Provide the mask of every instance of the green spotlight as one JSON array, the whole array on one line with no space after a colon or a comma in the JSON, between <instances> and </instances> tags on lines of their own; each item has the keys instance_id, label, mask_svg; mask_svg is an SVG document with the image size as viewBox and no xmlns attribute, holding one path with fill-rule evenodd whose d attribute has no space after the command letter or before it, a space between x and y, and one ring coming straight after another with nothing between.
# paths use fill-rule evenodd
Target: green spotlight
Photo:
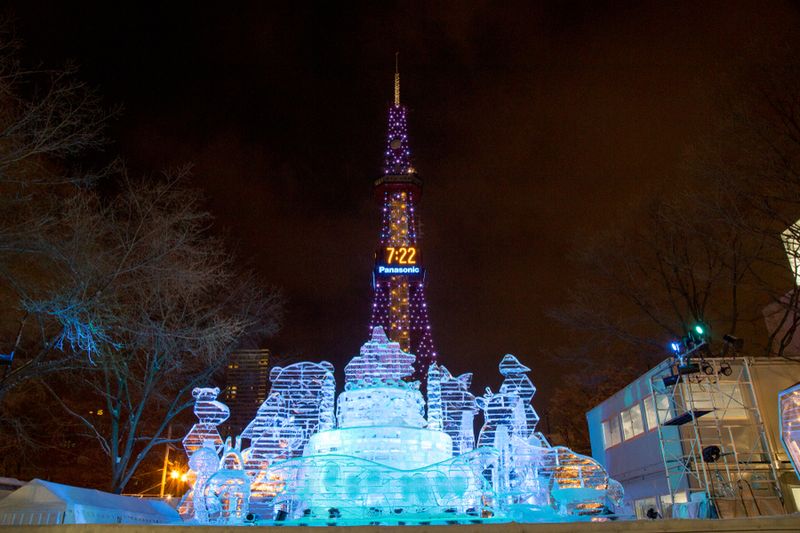
<instances>
[{"instance_id":1,"label":"green spotlight","mask_svg":"<svg viewBox=\"0 0 800 533\"><path fill-rule=\"evenodd\" d=\"M696 325L694 329L699 335L703 335L704 333L704 328L700 325Z\"/></svg>"}]
</instances>

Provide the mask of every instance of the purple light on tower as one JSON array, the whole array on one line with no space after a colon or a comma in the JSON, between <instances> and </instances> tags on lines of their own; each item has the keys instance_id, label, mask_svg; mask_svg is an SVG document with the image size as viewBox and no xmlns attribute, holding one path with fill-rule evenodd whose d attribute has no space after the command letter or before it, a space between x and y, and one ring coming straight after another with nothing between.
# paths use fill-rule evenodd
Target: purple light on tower
<instances>
[{"instance_id":1,"label":"purple light on tower","mask_svg":"<svg viewBox=\"0 0 800 533\"><path fill-rule=\"evenodd\" d=\"M389 107L388 130L383 175L402 175L414 172L411 164L411 154L409 146L407 131L406 112L405 106L399 104L395 104Z\"/></svg>"},{"instance_id":2,"label":"purple light on tower","mask_svg":"<svg viewBox=\"0 0 800 533\"><path fill-rule=\"evenodd\" d=\"M377 326L381 326L392 341L398 342L403 350L416 355L413 378L424 380L429 365L436 360L424 291L425 279L420 243L418 239L418 219L415 207L421 199L422 184L412 164L407 128L407 108L400 103L399 92L399 74L395 72L395 102L389 106L386 148L384 155L383 176L375 181L376 200L381 204L381 225L373 281L373 298L369 333ZM410 266L418 267L418 272L413 274L391 275L392 270Z\"/></svg>"}]
</instances>

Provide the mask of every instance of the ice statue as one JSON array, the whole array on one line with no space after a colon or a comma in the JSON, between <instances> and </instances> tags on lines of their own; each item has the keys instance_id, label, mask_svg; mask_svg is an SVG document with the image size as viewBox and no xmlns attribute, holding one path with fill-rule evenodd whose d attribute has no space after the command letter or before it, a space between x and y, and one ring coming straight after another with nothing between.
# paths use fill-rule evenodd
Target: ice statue
<instances>
[{"instance_id":1,"label":"ice statue","mask_svg":"<svg viewBox=\"0 0 800 533\"><path fill-rule=\"evenodd\" d=\"M536 390L527 375L530 370L509 353L502 360L499 367L504 380L497 395L488 388L485 396L476 400L484 413L485 421L479 435L478 446L494 447L499 453L497 468L493 473L493 484L499 503L509 515L520 521L531 521L533 517L555 519L561 517L599 514L604 511L610 493L615 498L621 498L621 486L612 484L605 470L593 459L573 452L563 446L550 446L544 436L534 431L539 419L530 402Z\"/></svg>"},{"instance_id":2,"label":"ice statue","mask_svg":"<svg viewBox=\"0 0 800 533\"><path fill-rule=\"evenodd\" d=\"M241 453L241 441L237 438L235 447L231 446L230 437L226 440L222 457L218 462L218 469L210 477L205 484L203 494L207 517L205 523L224 525L234 525L243 523L248 513L251 493L250 488L250 479L244 470L244 463Z\"/></svg>"},{"instance_id":3,"label":"ice statue","mask_svg":"<svg viewBox=\"0 0 800 533\"><path fill-rule=\"evenodd\" d=\"M780 428L780 435L782 443L792 464L797 475L800 476L800 382L778 393L778 397Z\"/></svg>"},{"instance_id":4,"label":"ice statue","mask_svg":"<svg viewBox=\"0 0 800 533\"><path fill-rule=\"evenodd\" d=\"M300 430L303 437L296 450L298 456L302 452L302 448L309 436L320 430L329 429L334 426L334 410L335 380L333 374L334 369L330 362L324 361L320 363L302 362L296 363L284 368L275 366L270 373L271 388L269 396L259 409L255 419L249 424L242 434L242 438L256 439L265 428L284 424L291 417L291 424Z\"/></svg>"},{"instance_id":5,"label":"ice statue","mask_svg":"<svg viewBox=\"0 0 800 533\"><path fill-rule=\"evenodd\" d=\"M373 329L371 338L361 347L360 355L352 358L345 369L345 383L355 383L362 382L368 384L384 381L398 381L409 376L413 373L413 364L416 356L400 349L399 343L391 341L387 337L383 328L379 326Z\"/></svg>"},{"instance_id":6,"label":"ice statue","mask_svg":"<svg viewBox=\"0 0 800 533\"><path fill-rule=\"evenodd\" d=\"M479 412L474 394L469 391L472 377L472 373L466 373L454 378L445 366L439 366L443 424L443 429L451 438L453 442L453 454L458 455L469 452L475 448L475 438L473 424L474 416Z\"/></svg>"},{"instance_id":7,"label":"ice statue","mask_svg":"<svg viewBox=\"0 0 800 533\"><path fill-rule=\"evenodd\" d=\"M192 394L195 399L194 412L199 420L191 429L183 440L183 447L190 458L193 453L207 442L212 442L217 451L221 449L223 442L217 427L229 417L229 408L224 404L216 400L221 389L216 388L194 388Z\"/></svg>"},{"instance_id":8,"label":"ice statue","mask_svg":"<svg viewBox=\"0 0 800 533\"><path fill-rule=\"evenodd\" d=\"M444 521L455 516L477 516L481 511L488 488L482 473L495 458L492 450L476 451L453 458L452 438L442 430L443 415L437 390L438 368L434 367L429 377L429 394L433 403L425 419L425 403L417 382L405 381L413 372L414 355L402 351L398 343L389 340L382 328L378 327L345 369L345 391L339 395L337 406L337 428L318 432L310 437L302 457L272 464L270 476L280 481L282 490L275 496L276 518L296 520L300 523L326 523L331 520L359 520L363 523L389 521L397 523L438 515Z\"/></svg>"},{"instance_id":9,"label":"ice statue","mask_svg":"<svg viewBox=\"0 0 800 533\"><path fill-rule=\"evenodd\" d=\"M269 468L272 463L300 456L311 435L323 430L333 428L335 424L334 411L335 382L333 374L333 367L328 361L319 363L305 362L295 363L284 368L275 366L270 373L271 389L269 395L259 408L256 416L244 430L241 437L250 440L250 447L246 450L245 469L252 481L253 510L269 516L271 510L270 500L282 486L280 482L270 478Z\"/></svg>"},{"instance_id":10,"label":"ice statue","mask_svg":"<svg viewBox=\"0 0 800 533\"><path fill-rule=\"evenodd\" d=\"M179 507L182 516L191 516L194 522L208 523L208 511L204 495L206 486L209 480L219 468L219 458L217 454L215 442L211 440L207 440L189 456L189 467L194 474L194 480L192 488L185 494Z\"/></svg>"},{"instance_id":11,"label":"ice statue","mask_svg":"<svg viewBox=\"0 0 800 533\"><path fill-rule=\"evenodd\" d=\"M511 519L522 522L588 519L621 504L622 489L596 461L560 446L551 446L536 428L539 419L531 403L536 390L527 374L531 371L512 355L504 356L498 367L504 379L499 390L477 398L469 391L471 373L455 377L443 366L431 364L427 376L427 407L418 382L409 380L415 355L406 353L378 327L345 368L346 383L334 407L333 367L328 363L299 363L271 371L272 390L242 435L251 445L242 451L241 440L221 446L215 425L227 418L227 407L215 400L218 389L195 389L198 422L184 441L196 481L187 501L197 500L194 516L198 522L240 524L248 511L274 523L301 525L364 524L449 524ZM476 449L472 422L479 409L485 414Z\"/></svg>"},{"instance_id":12,"label":"ice statue","mask_svg":"<svg viewBox=\"0 0 800 533\"><path fill-rule=\"evenodd\" d=\"M428 412L427 425L428 429L440 431L443 429L443 413L441 383L442 373L435 362L428 367L427 380L427 400Z\"/></svg>"},{"instance_id":13,"label":"ice statue","mask_svg":"<svg viewBox=\"0 0 800 533\"><path fill-rule=\"evenodd\" d=\"M191 517L198 521L206 522L207 515L204 501L195 501L194 494L202 494L206 481L217 469L219 465L219 458L218 454L222 448L223 442L217 427L229 417L229 408L224 404L216 400L221 389L216 388L194 388L192 394L195 399L194 412L200 422L193 425L182 442L185 451L189 459L189 466L195 476L193 488L184 495L179 506L179 511L183 517Z\"/></svg>"}]
</instances>

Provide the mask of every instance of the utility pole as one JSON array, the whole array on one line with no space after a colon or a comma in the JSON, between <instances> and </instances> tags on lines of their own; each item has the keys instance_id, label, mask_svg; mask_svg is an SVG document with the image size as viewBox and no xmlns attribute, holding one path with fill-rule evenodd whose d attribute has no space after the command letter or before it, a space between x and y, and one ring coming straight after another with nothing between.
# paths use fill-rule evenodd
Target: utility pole
<instances>
[{"instance_id":1,"label":"utility pole","mask_svg":"<svg viewBox=\"0 0 800 533\"><path fill-rule=\"evenodd\" d=\"M167 470L169 462L169 454L171 443L167 442L165 446L164 462L163 463L161 483L160 490L160 498L164 498L165 486L166 482ZM168 427L167 441L171 440L171 423Z\"/></svg>"}]
</instances>

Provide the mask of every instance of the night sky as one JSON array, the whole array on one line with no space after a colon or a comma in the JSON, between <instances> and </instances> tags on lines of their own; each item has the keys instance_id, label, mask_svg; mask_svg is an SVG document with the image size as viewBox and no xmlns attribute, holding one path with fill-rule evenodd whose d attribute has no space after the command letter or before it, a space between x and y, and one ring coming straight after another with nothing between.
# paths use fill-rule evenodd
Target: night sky
<instances>
[{"instance_id":1,"label":"night sky","mask_svg":"<svg viewBox=\"0 0 800 533\"><path fill-rule=\"evenodd\" d=\"M207 194L210 209L243 264L255 268L265 280L282 287L288 299L285 328L269 345L275 352L331 361L340 369L366 339L370 299L370 273L378 236L378 210L371 187L381 168L387 106L391 100L395 51L399 50L403 102L408 105L412 153L425 186L421 208L430 315L440 359L454 373L475 370L474 391L498 382L497 364L504 353L513 353L532 368L540 406L559 369L548 357L569 335L547 316L581 275L570 258L579 243L628 218L647 195L680 187L682 157L691 146L713 132L722 115L716 99L731 70L753 58L748 50L789 39L800 27L800 10L796 4L777 2L660 2L656 3L372 2L227 2L201 6L194 2L46 2L26 0L7 3L26 57L52 67L73 59L81 65L81 77L97 87L110 105L123 104L124 110L112 125L106 156L121 155L134 173L157 173L165 167L194 163L193 180Z\"/></svg>"}]
</instances>

